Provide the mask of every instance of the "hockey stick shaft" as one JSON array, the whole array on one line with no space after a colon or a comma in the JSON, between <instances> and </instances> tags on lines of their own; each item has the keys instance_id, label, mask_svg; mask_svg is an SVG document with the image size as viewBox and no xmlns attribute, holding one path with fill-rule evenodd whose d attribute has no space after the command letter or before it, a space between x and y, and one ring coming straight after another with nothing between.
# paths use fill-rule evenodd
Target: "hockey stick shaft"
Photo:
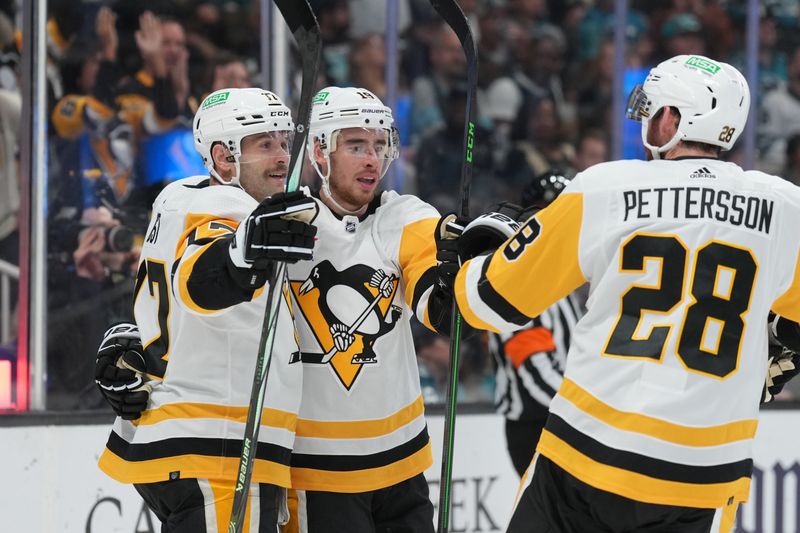
<instances>
[{"instance_id":1,"label":"hockey stick shaft","mask_svg":"<svg viewBox=\"0 0 800 533\"><path fill-rule=\"evenodd\" d=\"M475 105L477 86L477 50L467 19L455 0L431 0L431 4L458 37L466 56L467 92L466 99L462 170L459 203L459 215L465 218L469 217L469 200L472 177L475 124ZM451 316L448 385L445 401L445 415L439 495L437 533L445 533L449 532L450 514L450 494L451 490L458 382L458 373L460 365L459 354L461 335L461 317L454 299Z\"/></svg>"},{"instance_id":2,"label":"hockey stick shaft","mask_svg":"<svg viewBox=\"0 0 800 533\"><path fill-rule=\"evenodd\" d=\"M228 529L228 533L241 533L247 507L249 488L256 457L262 410L276 332L279 311L286 271L286 264L278 261L268 282L269 286L265 313L260 338L255 371L242 444L238 473L235 483L234 495ZM287 193L298 189L305 152L306 139L310 120L311 104L321 51L321 40L319 26L307 0L274 0L291 31L300 50L302 61L302 84L297 115L295 119L295 133L286 188Z\"/></svg>"}]
</instances>

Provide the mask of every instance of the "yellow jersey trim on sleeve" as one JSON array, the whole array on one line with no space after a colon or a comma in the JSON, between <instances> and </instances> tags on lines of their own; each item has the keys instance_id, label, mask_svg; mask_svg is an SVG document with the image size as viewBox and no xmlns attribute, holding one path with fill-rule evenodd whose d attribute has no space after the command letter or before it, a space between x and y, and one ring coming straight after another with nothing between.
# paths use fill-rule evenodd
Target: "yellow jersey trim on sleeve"
<instances>
[{"instance_id":1,"label":"yellow jersey trim on sleeve","mask_svg":"<svg viewBox=\"0 0 800 533\"><path fill-rule=\"evenodd\" d=\"M514 245L518 235L525 230L526 225L502 247L493 254L485 277L497 293L516 309L526 316L531 317L537 316L553 303L587 281L579 265L579 247L582 219L583 193L565 193L558 197L551 205L534 215L540 226L540 234L510 261L504 252L506 248Z\"/></svg>"},{"instance_id":2,"label":"yellow jersey trim on sleeve","mask_svg":"<svg viewBox=\"0 0 800 533\"><path fill-rule=\"evenodd\" d=\"M460 313L467 323L476 329L490 331L498 333L499 330L481 319L475 311L469 306L467 293L468 293L466 285L467 272L473 260L468 260L461 268L456 278L455 287L455 293Z\"/></svg>"},{"instance_id":3,"label":"yellow jersey trim on sleeve","mask_svg":"<svg viewBox=\"0 0 800 533\"><path fill-rule=\"evenodd\" d=\"M427 270L437 265L434 233L439 220L435 218L427 218L410 223L405 226L401 236L398 259L402 273L405 290L405 297L407 305L412 306L418 281ZM420 287L419 289L424 291L429 287Z\"/></svg>"},{"instance_id":4,"label":"yellow jersey trim on sleeve","mask_svg":"<svg viewBox=\"0 0 800 533\"><path fill-rule=\"evenodd\" d=\"M793 321L800 322L800 254L798 254L793 280L790 286L779 298L775 300L772 306L772 311Z\"/></svg>"}]
</instances>

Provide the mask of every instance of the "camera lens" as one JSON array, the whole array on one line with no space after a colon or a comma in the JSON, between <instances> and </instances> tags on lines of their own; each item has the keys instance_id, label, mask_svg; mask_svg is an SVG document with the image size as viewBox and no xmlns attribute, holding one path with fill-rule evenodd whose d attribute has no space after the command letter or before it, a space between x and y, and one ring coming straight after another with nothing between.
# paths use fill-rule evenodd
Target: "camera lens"
<instances>
[{"instance_id":1,"label":"camera lens","mask_svg":"<svg viewBox=\"0 0 800 533\"><path fill-rule=\"evenodd\" d=\"M127 252L131 251L134 243L134 232L129 228L123 225L120 225L109 228L107 227L105 236L106 244L106 249L111 252Z\"/></svg>"}]
</instances>

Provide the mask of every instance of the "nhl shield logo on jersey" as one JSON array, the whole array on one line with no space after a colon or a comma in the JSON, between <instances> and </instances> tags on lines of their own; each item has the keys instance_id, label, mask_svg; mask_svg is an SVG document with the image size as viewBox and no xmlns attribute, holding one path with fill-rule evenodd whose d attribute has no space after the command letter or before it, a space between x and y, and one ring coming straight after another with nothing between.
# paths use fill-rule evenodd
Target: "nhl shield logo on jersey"
<instances>
[{"instance_id":1,"label":"nhl shield logo on jersey","mask_svg":"<svg viewBox=\"0 0 800 533\"><path fill-rule=\"evenodd\" d=\"M295 357L293 361L301 360L305 363L316 364L330 364L343 385L348 390L352 387L363 366L377 363L378 359L373 347L376 340L391 331L402 314L402 308L392 304L399 283L397 275L361 264L351 266L340 272L326 259L313 267L307 279L291 281L291 288L298 304L297 313L304 318L316 341L319 351L311 352L306 343L299 358Z\"/></svg>"}]
</instances>

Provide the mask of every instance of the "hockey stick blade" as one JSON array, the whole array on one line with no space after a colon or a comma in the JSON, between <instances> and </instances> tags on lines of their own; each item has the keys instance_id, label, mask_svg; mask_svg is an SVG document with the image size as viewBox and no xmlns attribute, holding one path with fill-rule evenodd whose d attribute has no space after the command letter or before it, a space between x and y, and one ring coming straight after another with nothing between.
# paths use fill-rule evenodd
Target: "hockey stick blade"
<instances>
[{"instance_id":1,"label":"hockey stick blade","mask_svg":"<svg viewBox=\"0 0 800 533\"><path fill-rule=\"evenodd\" d=\"M472 179L473 159L473 151L475 143L475 108L477 85L477 51L470 27L467 19L455 0L431 0L431 4L444 20L456 34L462 46L466 60L467 94L466 98L462 169L459 204L461 218L469 218L469 199ZM461 334L461 316L454 300L451 314L448 383L445 401L445 414L439 499L437 533L447 533L449 529L450 515L450 492L451 488L457 397L460 340Z\"/></svg>"},{"instance_id":2,"label":"hockey stick blade","mask_svg":"<svg viewBox=\"0 0 800 533\"><path fill-rule=\"evenodd\" d=\"M242 443L242 448L228 529L228 533L240 533L243 527L253 469L255 462L261 416L276 330L280 301L283 296L282 287L286 272L286 263L278 262L268 282L267 303L260 338L255 371ZM301 52L302 64L302 83L298 110L295 120L295 133L286 188L287 192L297 191L305 153L305 145L309 126L311 105L321 52L321 38L318 24L307 0L274 0L291 31Z\"/></svg>"}]
</instances>

